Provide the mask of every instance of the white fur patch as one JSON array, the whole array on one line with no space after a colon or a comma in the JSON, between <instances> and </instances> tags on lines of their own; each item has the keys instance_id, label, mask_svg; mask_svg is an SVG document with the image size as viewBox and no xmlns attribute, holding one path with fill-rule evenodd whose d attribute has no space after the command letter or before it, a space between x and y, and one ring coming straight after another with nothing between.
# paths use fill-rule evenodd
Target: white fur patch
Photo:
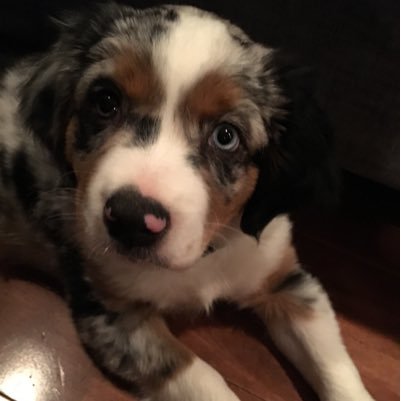
<instances>
[{"instance_id":1,"label":"white fur patch","mask_svg":"<svg viewBox=\"0 0 401 401\"><path fill-rule=\"evenodd\" d=\"M156 398L152 397L151 401L174 401L178 400L187 401L239 401L238 398L227 385L220 374L200 359L196 358L191 365L178 374L174 379L169 380L161 392Z\"/></svg>"},{"instance_id":2,"label":"white fur patch","mask_svg":"<svg viewBox=\"0 0 401 401\"><path fill-rule=\"evenodd\" d=\"M208 194L202 179L198 173L193 169L187 159L188 151L184 142L179 140L179 135L174 134L175 126L164 127L154 144L144 147L126 147L122 145L111 149L101 161L88 189L88 194L84 212L87 233L93 246L98 243L107 245L108 237L103 222L103 208L108 198L116 191L122 187L130 185L136 188L144 196L152 198L161 203L170 214L171 225L169 230L158 247L157 253L160 259L165 260L171 268L185 268L202 255L204 225L208 206Z\"/></svg>"},{"instance_id":3,"label":"white fur patch","mask_svg":"<svg viewBox=\"0 0 401 401\"><path fill-rule=\"evenodd\" d=\"M317 299L313 304L313 317L306 319L300 318L289 321L275 321L269 322L269 331L276 344L298 369L310 383L322 400L339 401L374 401L364 386L358 372L347 351L342 341L338 325L328 298L316 280L311 279L306 286L302 287L302 296Z\"/></svg>"},{"instance_id":4,"label":"white fur patch","mask_svg":"<svg viewBox=\"0 0 401 401\"><path fill-rule=\"evenodd\" d=\"M172 26L167 34L157 45L154 50L155 65L166 89L167 97L167 110L173 110L181 94L188 89L207 72L217 70L227 71L241 55L240 50L230 36L225 23L219 19L211 18L204 18L203 14L194 13L191 7L180 9L180 20Z\"/></svg>"}]
</instances>

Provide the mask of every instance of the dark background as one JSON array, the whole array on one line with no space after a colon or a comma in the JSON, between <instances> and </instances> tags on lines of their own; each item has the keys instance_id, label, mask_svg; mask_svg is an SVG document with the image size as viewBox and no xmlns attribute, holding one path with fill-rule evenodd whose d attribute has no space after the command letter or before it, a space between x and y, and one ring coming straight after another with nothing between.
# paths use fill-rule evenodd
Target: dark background
<instances>
[{"instance_id":1,"label":"dark background","mask_svg":"<svg viewBox=\"0 0 401 401\"><path fill-rule=\"evenodd\" d=\"M254 39L275 47L281 47L295 55L301 64L312 68L315 76L317 96L322 107L327 111L335 132L338 158L342 168L393 188L399 188L399 1L395 0L303 0L225 1L188 1L184 2L214 11L241 26ZM57 17L63 9L77 8L85 2L74 0L33 0L19 1L2 0L0 6L0 63L5 64L19 56L45 49L54 40L56 32L48 18L49 14ZM126 2L138 7L144 7L161 3L156 1L131 1Z\"/></svg>"}]
</instances>

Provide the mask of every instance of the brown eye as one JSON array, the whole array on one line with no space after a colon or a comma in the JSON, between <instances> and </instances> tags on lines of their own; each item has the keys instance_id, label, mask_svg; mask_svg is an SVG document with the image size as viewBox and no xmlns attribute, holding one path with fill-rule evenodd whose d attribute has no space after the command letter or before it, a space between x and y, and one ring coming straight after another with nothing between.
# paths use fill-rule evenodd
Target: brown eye
<instances>
[{"instance_id":1,"label":"brown eye","mask_svg":"<svg viewBox=\"0 0 401 401\"><path fill-rule=\"evenodd\" d=\"M97 112L100 117L105 118L111 118L115 116L118 112L120 107L120 103L119 98L116 93L110 90L106 89L101 89L94 93L94 104Z\"/></svg>"},{"instance_id":2,"label":"brown eye","mask_svg":"<svg viewBox=\"0 0 401 401\"><path fill-rule=\"evenodd\" d=\"M113 82L107 79L99 79L93 84L89 93L89 99L93 109L96 114L103 119L110 119L116 116L120 110L121 106L121 95L118 89Z\"/></svg>"}]
</instances>

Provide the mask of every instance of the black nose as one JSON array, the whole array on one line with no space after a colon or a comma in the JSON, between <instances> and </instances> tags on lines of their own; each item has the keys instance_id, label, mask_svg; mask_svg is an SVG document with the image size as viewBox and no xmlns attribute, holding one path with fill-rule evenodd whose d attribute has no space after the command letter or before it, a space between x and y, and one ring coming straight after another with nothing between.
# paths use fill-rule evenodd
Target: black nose
<instances>
[{"instance_id":1,"label":"black nose","mask_svg":"<svg viewBox=\"0 0 401 401\"><path fill-rule=\"evenodd\" d=\"M167 231L169 223L169 214L161 204L152 198L143 197L139 192L132 188L123 188L114 193L107 201L104 208L104 220L110 236L116 240L126 248L145 247L149 247L159 240Z\"/></svg>"}]
</instances>

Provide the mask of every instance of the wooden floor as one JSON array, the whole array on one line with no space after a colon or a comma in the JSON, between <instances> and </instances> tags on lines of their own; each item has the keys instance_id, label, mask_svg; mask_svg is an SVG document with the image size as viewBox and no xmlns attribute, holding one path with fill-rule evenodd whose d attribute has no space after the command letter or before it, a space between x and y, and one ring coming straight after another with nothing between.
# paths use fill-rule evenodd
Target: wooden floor
<instances>
[{"instance_id":1,"label":"wooden floor","mask_svg":"<svg viewBox=\"0 0 401 401\"><path fill-rule=\"evenodd\" d=\"M398 195L384 189L349 178L344 204L339 212L328 214L313 212L305 213L297 218L296 240L302 261L307 268L319 277L331 296L347 346L368 388L377 401L399 401L399 254ZM61 297L51 290L28 281L17 279L1 279L0 284L0 400L31 401L127 401L131 399L106 381L91 363L80 346L66 307ZM211 318L202 317L187 323L173 323L173 329L181 340L222 373L242 401L316 401L316 397L298 374L274 348L256 320L247 313L237 311L230 306L219 305Z\"/></svg>"}]
</instances>

